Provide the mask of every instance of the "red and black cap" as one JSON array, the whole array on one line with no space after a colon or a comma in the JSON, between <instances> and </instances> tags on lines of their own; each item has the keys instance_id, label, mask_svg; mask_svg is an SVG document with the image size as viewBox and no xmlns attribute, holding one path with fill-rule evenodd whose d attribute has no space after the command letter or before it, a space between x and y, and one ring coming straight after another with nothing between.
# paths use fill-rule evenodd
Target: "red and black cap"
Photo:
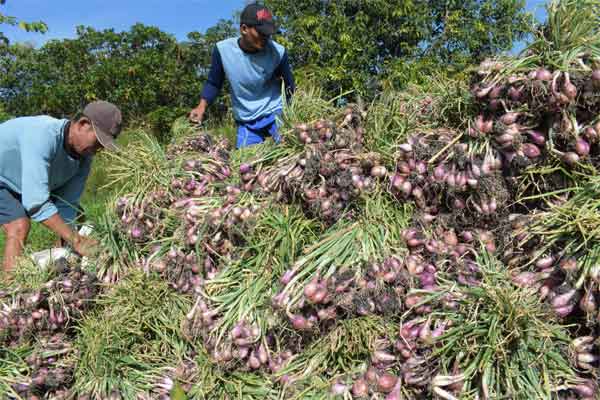
<instances>
[{"instance_id":1,"label":"red and black cap","mask_svg":"<svg viewBox=\"0 0 600 400\"><path fill-rule=\"evenodd\" d=\"M255 27L257 31L264 35L269 36L277 32L278 31L273 21L273 17L271 11L265 7L256 3L252 3L245 7L241 14L240 23L249 26Z\"/></svg>"}]
</instances>

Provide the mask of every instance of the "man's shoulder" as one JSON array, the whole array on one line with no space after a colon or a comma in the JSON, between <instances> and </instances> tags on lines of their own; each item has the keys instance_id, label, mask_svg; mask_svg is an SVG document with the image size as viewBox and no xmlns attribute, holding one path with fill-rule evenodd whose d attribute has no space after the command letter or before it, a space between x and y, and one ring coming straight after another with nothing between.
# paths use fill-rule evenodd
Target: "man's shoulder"
<instances>
[{"instance_id":1,"label":"man's shoulder","mask_svg":"<svg viewBox=\"0 0 600 400\"><path fill-rule=\"evenodd\" d=\"M9 129L14 128L21 128L31 130L50 129L54 129L60 127L64 124L66 120L62 119L58 119L47 115L40 115L36 116L28 116L18 117L7 121L2 124L5 128Z\"/></svg>"},{"instance_id":2,"label":"man's shoulder","mask_svg":"<svg viewBox=\"0 0 600 400\"><path fill-rule=\"evenodd\" d=\"M216 47L219 48L226 47L237 46L238 37L232 37L220 41L216 43Z\"/></svg>"},{"instance_id":3,"label":"man's shoulder","mask_svg":"<svg viewBox=\"0 0 600 400\"><path fill-rule=\"evenodd\" d=\"M47 115L35 116L19 117L7 122L8 126L5 128L19 132L23 132L22 139L23 140L28 143L34 143L41 145L56 144L60 139L62 135L62 129L67 120L55 118Z\"/></svg>"},{"instance_id":4,"label":"man's shoulder","mask_svg":"<svg viewBox=\"0 0 600 400\"><path fill-rule=\"evenodd\" d=\"M270 41L270 42L273 47L281 54L285 53L286 50L284 46L280 44L273 40Z\"/></svg>"}]
</instances>

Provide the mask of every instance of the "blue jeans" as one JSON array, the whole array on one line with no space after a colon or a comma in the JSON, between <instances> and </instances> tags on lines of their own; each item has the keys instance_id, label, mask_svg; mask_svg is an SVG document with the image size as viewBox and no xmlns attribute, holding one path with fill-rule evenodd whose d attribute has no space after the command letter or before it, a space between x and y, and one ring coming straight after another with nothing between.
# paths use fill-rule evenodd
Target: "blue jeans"
<instances>
[{"instance_id":1,"label":"blue jeans","mask_svg":"<svg viewBox=\"0 0 600 400\"><path fill-rule=\"evenodd\" d=\"M241 122L237 121L237 140L236 147L238 148L246 147L262 143L269 137L272 137L276 144L281 142L276 119L281 114L281 110L278 110L273 113L249 122Z\"/></svg>"}]
</instances>

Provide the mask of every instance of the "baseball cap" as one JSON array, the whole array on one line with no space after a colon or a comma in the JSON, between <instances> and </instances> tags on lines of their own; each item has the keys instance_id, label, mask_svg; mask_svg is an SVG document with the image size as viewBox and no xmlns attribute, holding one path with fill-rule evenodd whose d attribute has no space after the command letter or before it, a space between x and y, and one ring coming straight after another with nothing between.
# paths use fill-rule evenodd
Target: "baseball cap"
<instances>
[{"instance_id":1,"label":"baseball cap","mask_svg":"<svg viewBox=\"0 0 600 400\"><path fill-rule=\"evenodd\" d=\"M101 145L108 150L113 151L119 150L115 144L115 140L121 132L122 117L121 112L118 107L111 103L106 101L96 101L87 105L81 113L91 121L97 138Z\"/></svg>"},{"instance_id":2,"label":"baseball cap","mask_svg":"<svg viewBox=\"0 0 600 400\"><path fill-rule=\"evenodd\" d=\"M257 4L256 2L245 7L241 14L240 23L246 25L255 27L257 31L264 35L269 36L277 32L277 29L274 23L271 11L265 7Z\"/></svg>"}]
</instances>

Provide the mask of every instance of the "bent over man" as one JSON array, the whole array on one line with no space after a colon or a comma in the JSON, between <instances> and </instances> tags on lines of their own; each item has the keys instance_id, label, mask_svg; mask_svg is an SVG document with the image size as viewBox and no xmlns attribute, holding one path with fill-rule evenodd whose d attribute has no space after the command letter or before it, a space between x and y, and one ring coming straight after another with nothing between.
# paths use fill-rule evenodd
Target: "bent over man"
<instances>
[{"instance_id":1,"label":"bent over man","mask_svg":"<svg viewBox=\"0 0 600 400\"><path fill-rule=\"evenodd\" d=\"M93 240L79 235L73 226L94 154L102 148L116 150L114 142L121 130L121 112L115 105L101 100L87 105L79 118L72 121L44 116L23 117L10 120L0 124L0 223L6 234L3 262L3 269L7 274L14 268L16 260L22 253L30 228L30 220L41 223L71 245L79 255L87 255L96 244Z\"/></svg>"}]
</instances>

